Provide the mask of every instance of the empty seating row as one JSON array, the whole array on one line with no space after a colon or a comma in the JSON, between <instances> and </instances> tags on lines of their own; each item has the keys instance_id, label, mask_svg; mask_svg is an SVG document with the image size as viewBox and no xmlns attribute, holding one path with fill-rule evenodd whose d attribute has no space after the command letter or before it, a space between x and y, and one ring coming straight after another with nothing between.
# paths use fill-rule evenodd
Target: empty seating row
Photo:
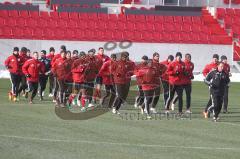
<instances>
[{"instance_id":1,"label":"empty seating row","mask_svg":"<svg viewBox=\"0 0 240 159\"><path fill-rule=\"evenodd\" d=\"M146 31L142 32L136 31L109 31L111 30L105 31L93 30L85 29L87 30L67 29L60 29L54 30L49 28L44 30L40 28L36 27L37 28L32 28L28 27L22 28L0 27L0 37L5 38L28 39L35 39L42 40L46 39L51 40L70 40L93 41L116 41L129 40L137 42L146 42L169 43L187 43L220 44L232 44L232 39L227 36L220 36L218 35L210 36L204 33L183 33L171 32L173 33L165 32L150 32Z\"/></svg>"}]
</instances>

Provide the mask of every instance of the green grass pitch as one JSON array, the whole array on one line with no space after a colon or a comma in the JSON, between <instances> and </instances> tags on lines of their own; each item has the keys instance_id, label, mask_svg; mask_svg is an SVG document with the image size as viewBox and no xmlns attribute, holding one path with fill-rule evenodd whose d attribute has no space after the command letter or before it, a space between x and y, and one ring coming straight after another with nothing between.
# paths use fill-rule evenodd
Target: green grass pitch
<instances>
[{"instance_id":1,"label":"green grass pitch","mask_svg":"<svg viewBox=\"0 0 240 159\"><path fill-rule=\"evenodd\" d=\"M169 119L145 120L129 119L127 120L109 112L97 117L86 120L62 120L56 115L54 106L49 99L42 102L36 97L34 105L29 105L25 99L21 98L21 102L15 103L8 101L7 93L10 87L10 82L6 79L0 79L0 159L96 159L159 159L191 159L195 158L202 159L239 159L240 151L240 97L239 93L240 87L240 83L232 83L230 88L229 99L229 108L230 114L221 114L220 118L220 122L215 123L210 120L203 119L201 113L208 99L208 87L201 82L193 82L192 105L192 119L183 120ZM134 106L128 106L122 109L122 114L133 112L137 113L139 110L129 110ZM162 110L162 94L158 106L159 110ZM135 94L130 92L129 101L132 101Z\"/></svg>"}]
</instances>

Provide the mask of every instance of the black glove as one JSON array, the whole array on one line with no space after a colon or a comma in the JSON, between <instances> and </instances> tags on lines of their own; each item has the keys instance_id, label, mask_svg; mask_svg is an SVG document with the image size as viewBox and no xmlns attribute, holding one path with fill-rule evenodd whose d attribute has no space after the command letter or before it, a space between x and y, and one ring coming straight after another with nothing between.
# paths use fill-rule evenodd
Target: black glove
<instances>
[{"instance_id":1,"label":"black glove","mask_svg":"<svg viewBox=\"0 0 240 159\"><path fill-rule=\"evenodd\" d=\"M184 75L187 76L190 74L188 72L184 72Z\"/></svg>"},{"instance_id":2,"label":"black glove","mask_svg":"<svg viewBox=\"0 0 240 159\"><path fill-rule=\"evenodd\" d=\"M191 76L191 79L194 79L194 76Z\"/></svg>"},{"instance_id":3,"label":"black glove","mask_svg":"<svg viewBox=\"0 0 240 159\"><path fill-rule=\"evenodd\" d=\"M86 70L85 73L87 76L90 72L90 70Z\"/></svg>"},{"instance_id":4,"label":"black glove","mask_svg":"<svg viewBox=\"0 0 240 159\"><path fill-rule=\"evenodd\" d=\"M27 74L26 77L29 78L32 76L29 74Z\"/></svg>"},{"instance_id":5,"label":"black glove","mask_svg":"<svg viewBox=\"0 0 240 159\"><path fill-rule=\"evenodd\" d=\"M178 70L176 73L175 71L175 76L178 76L179 74Z\"/></svg>"},{"instance_id":6,"label":"black glove","mask_svg":"<svg viewBox=\"0 0 240 159\"><path fill-rule=\"evenodd\" d=\"M10 66L6 66L7 69L12 69L12 67Z\"/></svg>"}]
</instances>

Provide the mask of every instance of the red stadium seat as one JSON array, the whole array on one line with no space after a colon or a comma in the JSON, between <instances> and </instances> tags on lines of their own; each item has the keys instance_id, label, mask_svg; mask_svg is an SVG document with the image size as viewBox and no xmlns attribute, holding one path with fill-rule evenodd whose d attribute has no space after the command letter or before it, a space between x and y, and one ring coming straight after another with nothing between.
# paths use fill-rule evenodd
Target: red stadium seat
<instances>
[{"instance_id":1,"label":"red stadium seat","mask_svg":"<svg viewBox=\"0 0 240 159\"><path fill-rule=\"evenodd\" d=\"M190 24L194 21L193 20L195 17L192 19L192 17L190 16L183 16L183 23L186 24L186 23Z\"/></svg>"},{"instance_id":2,"label":"red stadium seat","mask_svg":"<svg viewBox=\"0 0 240 159\"><path fill-rule=\"evenodd\" d=\"M66 38L71 40L75 40L76 38L75 32L77 32L75 30L67 29L66 32Z\"/></svg>"},{"instance_id":3,"label":"red stadium seat","mask_svg":"<svg viewBox=\"0 0 240 159\"><path fill-rule=\"evenodd\" d=\"M42 28L48 27L49 25L50 24L48 19L40 18L39 18L37 22L38 24L37 25Z\"/></svg>"},{"instance_id":4,"label":"red stadium seat","mask_svg":"<svg viewBox=\"0 0 240 159\"><path fill-rule=\"evenodd\" d=\"M19 11L19 16L23 18L29 18L30 16L29 17L29 12L25 10L21 10L23 11Z\"/></svg>"},{"instance_id":5,"label":"red stadium seat","mask_svg":"<svg viewBox=\"0 0 240 159\"><path fill-rule=\"evenodd\" d=\"M155 17L151 15L146 15L146 21L149 23L154 23L155 19Z\"/></svg>"},{"instance_id":6,"label":"red stadium seat","mask_svg":"<svg viewBox=\"0 0 240 159\"><path fill-rule=\"evenodd\" d=\"M33 29L29 27L24 27L23 32L23 38L26 39L32 39L33 37L32 38L33 33Z\"/></svg>"},{"instance_id":7,"label":"red stadium seat","mask_svg":"<svg viewBox=\"0 0 240 159\"><path fill-rule=\"evenodd\" d=\"M2 31L2 37L7 38L12 38L13 34L12 33L12 28L8 27L1 27Z\"/></svg>"},{"instance_id":8,"label":"red stadium seat","mask_svg":"<svg viewBox=\"0 0 240 159\"><path fill-rule=\"evenodd\" d=\"M5 22L5 19L1 17L0 18L0 25L1 27L4 26Z\"/></svg>"},{"instance_id":9,"label":"red stadium seat","mask_svg":"<svg viewBox=\"0 0 240 159\"><path fill-rule=\"evenodd\" d=\"M84 20L88 20L89 16L88 18L88 13L79 13L79 19Z\"/></svg>"},{"instance_id":10,"label":"red stadium seat","mask_svg":"<svg viewBox=\"0 0 240 159\"><path fill-rule=\"evenodd\" d=\"M145 41L149 42L153 42L153 34L150 32L145 31L147 32L142 32L142 40Z\"/></svg>"},{"instance_id":11,"label":"red stadium seat","mask_svg":"<svg viewBox=\"0 0 240 159\"><path fill-rule=\"evenodd\" d=\"M153 32L153 41L156 42L161 42L162 40L162 34L158 32Z\"/></svg>"},{"instance_id":12,"label":"red stadium seat","mask_svg":"<svg viewBox=\"0 0 240 159\"><path fill-rule=\"evenodd\" d=\"M126 29L125 23L120 21L118 21L117 24L117 29L123 31Z\"/></svg>"},{"instance_id":13,"label":"red stadium seat","mask_svg":"<svg viewBox=\"0 0 240 159\"><path fill-rule=\"evenodd\" d=\"M132 31L136 28L135 27L133 22L127 22L125 26L126 28L126 30Z\"/></svg>"},{"instance_id":14,"label":"red stadium seat","mask_svg":"<svg viewBox=\"0 0 240 159\"><path fill-rule=\"evenodd\" d=\"M23 29L18 27L14 27L12 30L13 36L14 38L19 39L23 39L24 38L23 35Z\"/></svg>"},{"instance_id":15,"label":"red stadium seat","mask_svg":"<svg viewBox=\"0 0 240 159\"><path fill-rule=\"evenodd\" d=\"M103 31L95 30L94 35L95 35L95 39L100 41L105 40L104 37L104 33L106 32Z\"/></svg>"},{"instance_id":16,"label":"red stadium seat","mask_svg":"<svg viewBox=\"0 0 240 159\"><path fill-rule=\"evenodd\" d=\"M202 18L200 17L192 17L192 23L196 24L200 24L199 25L203 23L202 20Z\"/></svg>"},{"instance_id":17,"label":"red stadium seat","mask_svg":"<svg viewBox=\"0 0 240 159\"><path fill-rule=\"evenodd\" d=\"M110 30L116 30L117 27L115 22L109 22L106 24L106 28L108 28Z\"/></svg>"},{"instance_id":18,"label":"red stadium seat","mask_svg":"<svg viewBox=\"0 0 240 159\"><path fill-rule=\"evenodd\" d=\"M26 24L30 27L34 28L38 26L37 23L38 20L37 20L30 18L31 19L26 19Z\"/></svg>"},{"instance_id":19,"label":"red stadium seat","mask_svg":"<svg viewBox=\"0 0 240 159\"><path fill-rule=\"evenodd\" d=\"M136 18L135 20L138 22L140 22L145 23L146 19L145 20L145 15L136 15L135 19Z\"/></svg>"},{"instance_id":20,"label":"red stadium seat","mask_svg":"<svg viewBox=\"0 0 240 159\"><path fill-rule=\"evenodd\" d=\"M201 32L200 26L198 24L195 24L191 25L191 28L192 32L197 33Z\"/></svg>"},{"instance_id":21,"label":"red stadium seat","mask_svg":"<svg viewBox=\"0 0 240 159\"><path fill-rule=\"evenodd\" d=\"M123 37L123 35L121 31L116 31L114 32L113 33L113 39L116 41L120 41L124 40Z\"/></svg>"},{"instance_id":22,"label":"red stadium seat","mask_svg":"<svg viewBox=\"0 0 240 159\"><path fill-rule=\"evenodd\" d=\"M69 18L73 20L78 20L79 18L79 14L76 12L70 12L69 14Z\"/></svg>"},{"instance_id":23,"label":"red stadium seat","mask_svg":"<svg viewBox=\"0 0 240 159\"><path fill-rule=\"evenodd\" d=\"M58 29L54 31L55 35L56 38L61 40L65 40L65 38L66 30L60 29Z\"/></svg>"},{"instance_id":24,"label":"red stadium seat","mask_svg":"<svg viewBox=\"0 0 240 159\"><path fill-rule=\"evenodd\" d=\"M126 22L127 20L125 15L118 15L118 19L119 21Z\"/></svg>"},{"instance_id":25,"label":"red stadium seat","mask_svg":"<svg viewBox=\"0 0 240 159\"><path fill-rule=\"evenodd\" d=\"M95 26L96 28L95 24L96 26L95 21L89 20L88 22L87 20L87 25L89 30L95 30Z\"/></svg>"},{"instance_id":26,"label":"red stadium seat","mask_svg":"<svg viewBox=\"0 0 240 159\"><path fill-rule=\"evenodd\" d=\"M182 24L183 22L183 17L181 16L175 16L174 18L174 22L177 23Z\"/></svg>"},{"instance_id":27,"label":"red stadium seat","mask_svg":"<svg viewBox=\"0 0 240 159\"><path fill-rule=\"evenodd\" d=\"M31 18L39 18L39 12L37 11L29 11L29 14Z\"/></svg>"},{"instance_id":28,"label":"red stadium seat","mask_svg":"<svg viewBox=\"0 0 240 159\"><path fill-rule=\"evenodd\" d=\"M127 31L123 33L123 36L124 40L129 40L130 41L134 39L134 33L131 31Z\"/></svg>"},{"instance_id":29,"label":"red stadium seat","mask_svg":"<svg viewBox=\"0 0 240 159\"><path fill-rule=\"evenodd\" d=\"M18 17L20 18L16 18L16 24L19 26L23 27L27 26L25 19L26 18L22 18Z\"/></svg>"},{"instance_id":30,"label":"red stadium seat","mask_svg":"<svg viewBox=\"0 0 240 159\"><path fill-rule=\"evenodd\" d=\"M136 22L138 23L135 23L135 30L140 31L145 31L146 30L146 26L145 23L140 22Z\"/></svg>"},{"instance_id":31,"label":"red stadium seat","mask_svg":"<svg viewBox=\"0 0 240 159\"><path fill-rule=\"evenodd\" d=\"M159 31L159 32L163 30L163 26L162 23L155 23L154 25L154 29L155 31Z\"/></svg>"},{"instance_id":32,"label":"red stadium seat","mask_svg":"<svg viewBox=\"0 0 240 159\"><path fill-rule=\"evenodd\" d=\"M133 40L138 41L136 42L140 42L144 39L142 39L142 35L141 32L136 32L138 31L134 32L134 35Z\"/></svg>"},{"instance_id":33,"label":"red stadium seat","mask_svg":"<svg viewBox=\"0 0 240 159\"><path fill-rule=\"evenodd\" d=\"M98 19L98 14L96 13L90 13L89 12L88 17L89 20L93 20L97 21Z\"/></svg>"},{"instance_id":34,"label":"red stadium seat","mask_svg":"<svg viewBox=\"0 0 240 159\"><path fill-rule=\"evenodd\" d=\"M19 17L19 13L18 10L9 10L8 13L9 17L14 17L15 18Z\"/></svg>"},{"instance_id":35,"label":"red stadium seat","mask_svg":"<svg viewBox=\"0 0 240 159\"><path fill-rule=\"evenodd\" d=\"M48 12L43 12L42 10L39 14L41 18L48 19L49 19L49 15Z\"/></svg>"},{"instance_id":36,"label":"red stadium seat","mask_svg":"<svg viewBox=\"0 0 240 159\"><path fill-rule=\"evenodd\" d=\"M77 27L77 22L74 20L70 19L67 24L67 27L72 29Z\"/></svg>"},{"instance_id":37,"label":"red stadium seat","mask_svg":"<svg viewBox=\"0 0 240 159\"><path fill-rule=\"evenodd\" d=\"M54 31L52 29L48 28L46 28L43 32L43 39L46 40L47 39L48 40L52 40L56 38L54 34Z\"/></svg>"},{"instance_id":38,"label":"red stadium seat","mask_svg":"<svg viewBox=\"0 0 240 159\"><path fill-rule=\"evenodd\" d=\"M184 32L188 32L186 33L193 31L191 29L191 25L187 24L183 24L185 25L182 25L182 31Z\"/></svg>"},{"instance_id":39,"label":"red stadium seat","mask_svg":"<svg viewBox=\"0 0 240 159\"><path fill-rule=\"evenodd\" d=\"M173 16L163 16L164 18L164 22L167 23L174 23L174 21Z\"/></svg>"},{"instance_id":40,"label":"red stadium seat","mask_svg":"<svg viewBox=\"0 0 240 159\"><path fill-rule=\"evenodd\" d=\"M58 12L57 12L53 11L55 12L50 12L50 17L53 19L59 19L59 15ZM41 13L41 12L40 11L40 13Z\"/></svg>"},{"instance_id":41,"label":"red stadium seat","mask_svg":"<svg viewBox=\"0 0 240 159\"><path fill-rule=\"evenodd\" d=\"M77 23L77 27L78 29L82 29L83 30L88 28L87 23L86 21L78 21Z\"/></svg>"},{"instance_id":42,"label":"red stadium seat","mask_svg":"<svg viewBox=\"0 0 240 159\"><path fill-rule=\"evenodd\" d=\"M0 17L6 18L10 15L8 15L8 11L6 10L0 10Z\"/></svg>"},{"instance_id":43,"label":"red stadium seat","mask_svg":"<svg viewBox=\"0 0 240 159\"><path fill-rule=\"evenodd\" d=\"M57 25L58 27L63 29L67 27L67 21L63 19L58 19L57 21Z\"/></svg>"},{"instance_id":44,"label":"red stadium seat","mask_svg":"<svg viewBox=\"0 0 240 159\"><path fill-rule=\"evenodd\" d=\"M184 33L180 33L179 36L179 38L180 42L185 43L190 43L190 39L188 34Z\"/></svg>"},{"instance_id":45,"label":"red stadium seat","mask_svg":"<svg viewBox=\"0 0 240 159\"><path fill-rule=\"evenodd\" d=\"M160 15L156 16L155 16L154 20L155 18L155 23L163 23L164 21L164 20L163 16L158 16Z\"/></svg>"},{"instance_id":46,"label":"red stadium seat","mask_svg":"<svg viewBox=\"0 0 240 159\"><path fill-rule=\"evenodd\" d=\"M177 32L172 32L171 34L171 38L174 42L178 43L176 42L180 42L180 40L179 33Z\"/></svg>"},{"instance_id":47,"label":"red stadium seat","mask_svg":"<svg viewBox=\"0 0 240 159\"><path fill-rule=\"evenodd\" d=\"M174 24L170 23L164 23L163 26L163 31L168 32L174 32L175 30L175 28Z\"/></svg>"},{"instance_id":48,"label":"red stadium seat","mask_svg":"<svg viewBox=\"0 0 240 159\"><path fill-rule=\"evenodd\" d=\"M101 21L108 21L108 14L103 13L99 13L98 15L98 19Z\"/></svg>"},{"instance_id":49,"label":"red stadium seat","mask_svg":"<svg viewBox=\"0 0 240 159\"><path fill-rule=\"evenodd\" d=\"M146 23L146 30L150 31L154 31L154 25L151 23Z\"/></svg>"},{"instance_id":50,"label":"red stadium seat","mask_svg":"<svg viewBox=\"0 0 240 159\"><path fill-rule=\"evenodd\" d=\"M49 22L49 23L48 27L52 29L56 29L58 26L58 20L54 19L50 19Z\"/></svg>"},{"instance_id":51,"label":"red stadium seat","mask_svg":"<svg viewBox=\"0 0 240 159\"><path fill-rule=\"evenodd\" d=\"M127 21L134 22L136 21L136 16L134 14L130 14L128 15L127 16Z\"/></svg>"},{"instance_id":52,"label":"red stadium seat","mask_svg":"<svg viewBox=\"0 0 240 159\"><path fill-rule=\"evenodd\" d=\"M10 27L15 26L16 26L16 19L14 18L6 18L5 21L5 26L12 26Z\"/></svg>"},{"instance_id":53,"label":"red stadium seat","mask_svg":"<svg viewBox=\"0 0 240 159\"><path fill-rule=\"evenodd\" d=\"M108 17L109 22L110 21L117 22L118 20L118 18L116 14L109 14Z\"/></svg>"},{"instance_id":54,"label":"red stadium seat","mask_svg":"<svg viewBox=\"0 0 240 159\"><path fill-rule=\"evenodd\" d=\"M40 28L37 27L33 29L33 38L36 39L42 39L43 37L43 30Z\"/></svg>"},{"instance_id":55,"label":"red stadium seat","mask_svg":"<svg viewBox=\"0 0 240 159\"><path fill-rule=\"evenodd\" d=\"M204 33L200 33L199 35L199 39L198 37L200 43L208 43L209 41L209 36L208 35Z\"/></svg>"},{"instance_id":56,"label":"red stadium seat","mask_svg":"<svg viewBox=\"0 0 240 159\"><path fill-rule=\"evenodd\" d=\"M59 12L59 17L62 19L68 20L69 19L69 15L68 12Z\"/></svg>"},{"instance_id":57,"label":"red stadium seat","mask_svg":"<svg viewBox=\"0 0 240 159\"><path fill-rule=\"evenodd\" d=\"M161 42L172 42L172 38L170 33L164 32L162 34L162 39L163 41Z\"/></svg>"}]
</instances>

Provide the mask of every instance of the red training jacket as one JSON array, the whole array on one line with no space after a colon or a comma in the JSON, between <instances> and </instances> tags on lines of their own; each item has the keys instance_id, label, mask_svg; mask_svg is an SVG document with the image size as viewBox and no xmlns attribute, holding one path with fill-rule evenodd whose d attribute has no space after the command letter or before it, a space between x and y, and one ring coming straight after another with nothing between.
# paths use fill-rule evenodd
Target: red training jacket
<instances>
[{"instance_id":1,"label":"red training jacket","mask_svg":"<svg viewBox=\"0 0 240 159\"><path fill-rule=\"evenodd\" d=\"M21 68L20 64L22 63L20 56L12 55L8 57L5 61L5 65L8 69L10 73L19 74L20 76L21 72Z\"/></svg>"},{"instance_id":2,"label":"red training jacket","mask_svg":"<svg viewBox=\"0 0 240 159\"><path fill-rule=\"evenodd\" d=\"M100 75L103 79L103 84L108 85L112 85L114 84L113 79L112 68L112 64L113 66L115 61L110 60L106 62L102 65L102 66L99 72L99 77Z\"/></svg>"},{"instance_id":3,"label":"red training jacket","mask_svg":"<svg viewBox=\"0 0 240 159\"><path fill-rule=\"evenodd\" d=\"M72 72L73 80L76 83L84 83L85 81L85 71L88 66L87 66L88 64L86 59L82 59L80 58L76 60L75 60L72 65L71 72Z\"/></svg>"},{"instance_id":4,"label":"red training jacket","mask_svg":"<svg viewBox=\"0 0 240 159\"><path fill-rule=\"evenodd\" d=\"M95 56L91 57L92 56L87 56L86 60L88 63L88 64L85 70L85 81L88 82L94 82L96 77L98 74L99 68L97 60Z\"/></svg>"},{"instance_id":5,"label":"red training jacket","mask_svg":"<svg viewBox=\"0 0 240 159\"><path fill-rule=\"evenodd\" d=\"M26 81L34 82L38 82L39 80L39 75L40 73L44 73L45 71L45 67L43 63L36 59L31 59L27 60L24 64L22 68L22 70L25 76L26 75L30 75L30 77L25 78L28 80Z\"/></svg>"},{"instance_id":6,"label":"red training jacket","mask_svg":"<svg viewBox=\"0 0 240 159\"><path fill-rule=\"evenodd\" d=\"M230 71L230 65L226 63L224 63L224 68L223 69L225 73L229 75Z\"/></svg>"},{"instance_id":7,"label":"red training jacket","mask_svg":"<svg viewBox=\"0 0 240 159\"><path fill-rule=\"evenodd\" d=\"M66 80L67 77L69 73L67 68L68 64L67 59L65 58L59 57L61 58L57 58L53 64L53 65L51 69L52 73L56 76L58 80Z\"/></svg>"},{"instance_id":8,"label":"red training jacket","mask_svg":"<svg viewBox=\"0 0 240 159\"><path fill-rule=\"evenodd\" d=\"M187 60L184 61L185 67L185 73L183 77L183 84L191 84L191 80L195 77L193 75L194 65L191 61Z\"/></svg>"},{"instance_id":9,"label":"red training jacket","mask_svg":"<svg viewBox=\"0 0 240 159\"><path fill-rule=\"evenodd\" d=\"M169 77L167 72L166 69L167 71L169 64L171 64L167 61L169 60L166 60L159 63L165 66L165 68L166 70L165 70L161 77L162 81L164 81L168 82L169 81Z\"/></svg>"},{"instance_id":10,"label":"red training jacket","mask_svg":"<svg viewBox=\"0 0 240 159\"><path fill-rule=\"evenodd\" d=\"M174 85L182 85L183 83L183 78L185 69L185 65L184 62L175 60L176 61L174 61L170 64L169 65L169 66L167 70L167 72L169 76L169 84Z\"/></svg>"},{"instance_id":11,"label":"red training jacket","mask_svg":"<svg viewBox=\"0 0 240 159\"><path fill-rule=\"evenodd\" d=\"M216 63L212 62L212 63L206 65L203 70L202 72L205 78L207 75L207 74L213 70L217 69L218 63Z\"/></svg>"}]
</instances>

